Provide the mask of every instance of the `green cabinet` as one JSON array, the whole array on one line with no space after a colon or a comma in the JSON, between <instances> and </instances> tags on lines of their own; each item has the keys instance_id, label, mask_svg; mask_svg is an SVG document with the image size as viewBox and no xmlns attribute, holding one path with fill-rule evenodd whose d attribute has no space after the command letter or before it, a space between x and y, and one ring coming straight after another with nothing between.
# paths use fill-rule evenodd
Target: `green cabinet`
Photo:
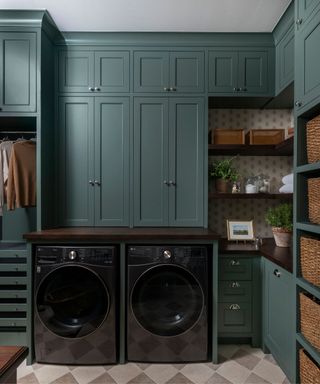
<instances>
[{"instance_id":1,"label":"green cabinet","mask_svg":"<svg viewBox=\"0 0 320 384\"><path fill-rule=\"evenodd\" d=\"M296 5L296 20L297 26L299 29L301 25L302 26L307 22L309 18L313 16L320 6L320 0L297 0L295 1Z\"/></svg>"},{"instance_id":2,"label":"green cabinet","mask_svg":"<svg viewBox=\"0 0 320 384\"><path fill-rule=\"evenodd\" d=\"M218 276L219 280L218 287L218 306L219 310L218 317L218 335L220 339L243 338L241 337L251 338L253 346L260 346L260 291L260 274L259 257L247 257L236 255L219 255Z\"/></svg>"},{"instance_id":3,"label":"green cabinet","mask_svg":"<svg viewBox=\"0 0 320 384\"><path fill-rule=\"evenodd\" d=\"M292 83L294 79L294 26L292 25L285 35L276 47L276 93L278 93Z\"/></svg>"},{"instance_id":4,"label":"green cabinet","mask_svg":"<svg viewBox=\"0 0 320 384\"><path fill-rule=\"evenodd\" d=\"M270 351L290 380L294 377L294 370L295 342L294 319L295 315L294 302L295 291L293 278L291 274L282 268L266 259L263 259L263 345Z\"/></svg>"},{"instance_id":5,"label":"green cabinet","mask_svg":"<svg viewBox=\"0 0 320 384\"><path fill-rule=\"evenodd\" d=\"M0 32L0 112L36 112L36 33L18 32Z\"/></svg>"},{"instance_id":6,"label":"green cabinet","mask_svg":"<svg viewBox=\"0 0 320 384\"><path fill-rule=\"evenodd\" d=\"M134 103L134 226L165 226L200 227L204 225L204 126L204 98L144 98L136 97Z\"/></svg>"},{"instance_id":7,"label":"green cabinet","mask_svg":"<svg viewBox=\"0 0 320 384\"><path fill-rule=\"evenodd\" d=\"M248 96L257 94L262 95L272 93L274 89L269 85L272 81L268 59L268 51L239 51L235 50L219 50L209 51L208 65L209 77L209 93L225 95Z\"/></svg>"},{"instance_id":8,"label":"green cabinet","mask_svg":"<svg viewBox=\"0 0 320 384\"><path fill-rule=\"evenodd\" d=\"M59 180L60 224L66 226L129 226L129 98L123 97L59 97L59 143L60 155Z\"/></svg>"},{"instance_id":9,"label":"green cabinet","mask_svg":"<svg viewBox=\"0 0 320 384\"><path fill-rule=\"evenodd\" d=\"M296 43L295 48L295 61L296 65L295 74L295 104L298 109L304 108L308 105L312 106L319 102L320 98L320 70L319 72L320 64L319 42L320 40L320 11L300 30L298 30L295 36Z\"/></svg>"},{"instance_id":10,"label":"green cabinet","mask_svg":"<svg viewBox=\"0 0 320 384\"><path fill-rule=\"evenodd\" d=\"M200 51L189 51L185 52L181 51L176 52L158 51L134 51L134 92L144 92L157 93L161 92L188 93L204 93L204 52Z\"/></svg>"},{"instance_id":11,"label":"green cabinet","mask_svg":"<svg viewBox=\"0 0 320 384\"><path fill-rule=\"evenodd\" d=\"M129 60L130 56L129 51L94 51L84 50L66 51L64 50L59 52L59 92L69 93L78 92L93 93L93 94L109 92L129 92Z\"/></svg>"}]
</instances>

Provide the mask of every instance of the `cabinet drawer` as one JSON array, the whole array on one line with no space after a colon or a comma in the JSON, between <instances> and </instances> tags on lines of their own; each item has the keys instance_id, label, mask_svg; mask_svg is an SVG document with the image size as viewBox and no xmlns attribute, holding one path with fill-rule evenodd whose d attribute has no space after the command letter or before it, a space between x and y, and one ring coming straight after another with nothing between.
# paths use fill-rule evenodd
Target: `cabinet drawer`
<instances>
[{"instance_id":1,"label":"cabinet drawer","mask_svg":"<svg viewBox=\"0 0 320 384\"><path fill-rule=\"evenodd\" d=\"M12 328L19 327L25 327L26 325L26 319L24 318L0 318L0 327L8 327Z\"/></svg>"},{"instance_id":2,"label":"cabinet drawer","mask_svg":"<svg viewBox=\"0 0 320 384\"><path fill-rule=\"evenodd\" d=\"M10 290L12 291L4 290L0 290L0 299L26 299L27 297L27 291L25 290Z\"/></svg>"},{"instance_id":3,"label":"cabinet drawer","mask_svg":"<svg viewBox=\"0 0 320 384\"><path fill-rule=\"evenodd\" d=\"M26 272L26 267L27 267L25 263L7 263L3 264L0 264L0 273L3 272Z\"/></svg>"},{"instance_id":4,"label":"cabinet drawer","mask_svg":"<svg viewBox=\"0 0 320 384\"><path fill-rule=\"evenodd\" d=\"M218 317L218 333L225 333L252 332L252 308L250 303L236 302L237 301L230 303L220 303L218 306L219 310Z\"/></svg>"},{"instance_id":5,"label":"cabinet drawer","mask_svg":"<svg viewBox=\"0 0 320 384\"><path fill-rule=\"evenodd\" d=\"M219 302L251 302L252 290L252 283L245 281L220 281L218 289Z\"/></svg>"},{"instance_id":6,"label":"cabinet drawer","mask_svg":"<svg viewBox=\"0 0 320 384\"><path fill-rule=\"evenodd\" d=\"M27 283L27 279L28 278L24 277L6 276L5 277L1 277L0 284L1 285L26 285Z\"/></svg>"},{"instance_id":7,"label":"cabinet drawer","mask_svg":"<svg viewBox=\"0 0 320 384\"><path fill-rule=\"evenodd\" d=\"M219 261L219 280L235 280L233 281L241 280L251 280L252 276L252 260L250 259L237 258L237 257L230 258L222 257Z\"/></svg>"},{"instance_id":8,"label":"cabinet drawer","mask_svg":"<svg viewBox=\"0 0 320 384\"><path fill-rule=\"evenodd\" d=\"M26 312L27 310L27 305L22 303L5 303L7 304L0 303L0 317L2 312Z\"/></svg>"}]
</instances>

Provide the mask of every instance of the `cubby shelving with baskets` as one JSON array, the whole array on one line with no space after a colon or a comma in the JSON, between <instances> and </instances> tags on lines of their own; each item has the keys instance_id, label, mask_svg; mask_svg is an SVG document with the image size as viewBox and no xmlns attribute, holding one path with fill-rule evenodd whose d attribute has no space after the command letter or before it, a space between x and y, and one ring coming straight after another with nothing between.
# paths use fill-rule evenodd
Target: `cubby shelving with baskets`
<instances>
[{"instance_id":1,"label":"cubby shelving with baskets","mask_svg":"<svg viewBox=\"0 0 320 384\"><path fill-rule=\"evenodd\" d=\"M294 251L294 270L296 282L296 302L297 314L296 318L297 372L297 379L302 383L317 383L320 376L320 329L318 324L320 316L320 200L319 196L320 186L320 105L315 105L314 107L296 115L296 133L294 169L296 184L296 193L294 199L295 210L294 237L295 244Z\"/></svg>"}]
</instances>

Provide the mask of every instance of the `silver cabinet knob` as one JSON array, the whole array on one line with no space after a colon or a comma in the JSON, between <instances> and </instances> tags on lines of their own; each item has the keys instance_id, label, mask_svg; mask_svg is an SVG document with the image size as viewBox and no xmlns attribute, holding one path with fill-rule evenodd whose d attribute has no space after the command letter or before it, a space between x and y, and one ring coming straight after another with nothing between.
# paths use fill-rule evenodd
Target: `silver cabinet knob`
<instances>
[{"instance_id":1,"label":"silver cabinet knob","mask_svg":"<svg viewBox=\"0 0 320 384\"><path fill-rule=\"evenodd\" d=\"M281 274L281 272L279 270L275 269L273 273L274 273L275 276L280 278Z\"/></svg>"},{"instance_id":2,"label":"silver cabinet knob","mask_svg":"<svg viewBox=\"0 0 320 384\"><path fill-rule=\"evenodd\" d=\"M231 304L229 308L231 310L240 310L241 309L240 305L236 304Z\"/></svg>"},{"instance_id":3,"label":"silver cabinet knob","mask_svg":"<svg viewBox=\"0 0 320 384\"><path fill-rule=\"evenodd\" d=\"M94 87L90 87L88 88L92 93L94 91Z\"/></svg>"},{"instance_id":4,"label":"silver cabinet knob","mask_svg":"<svg viewBox=\"0 0 320 384\"><path fill-rule=\"evenodd\" d=\"M238 90L238 88L234 87L233 90L235 92L239 91Z\"/></svg>"},{"instance_id":5,"label":"silver cabinet knob","mask_svg":"<svg viewBox=\"0 0 320 384\"><path fill-rule=\"evenodd\" d=\"M172 255L171 251L169 250L165 250L163 253L163 257L166 259L170 259Z\"/></svg>"},{"instance_id":6,"label":"silver cabinet knob","mask_svg":"<svg viewBox=\"0 0 320 384\"><path fill-rule=\"evenodd\" d=\"M164 87L163 89L164 91L168 91L171 90L167 87Z\"/></svg>"},{"instance_id":7,"label":"silver cabinet knob","mask_svg":"<svg viewBox=\"0 0 320 384\"><path fill-rule=\"evenodd\" d=\"M168 185L168 181L166 179L165 181L164 179L163 184Z\"/></svg>"},{"instance_id":8,"label":"silver cabinet knob","mask_svg":"<svg viewBox=\"0 0 320 384\"><path fill-rule=\"evenodd\" d=\"M176 91L176 88L174 87L170 87L170 91Z\"/></svg>"},{"instance_id":9,"label":"silver cabinet knob","mask_svg":"<svg viewBox=\"0 0 320 384\"><path fill-rule=\"evenodd\" d=\"M231 260L230 265L233 266L239 266L240 264L240 262L235 260Z\"/></svg>"},{"instance_id":10,"label":"silver cabinet knob","mask_svg":"<svg viewBox=\"0 0 320 384\"><path fill-rule=\"evenodd\" d=\"M302 102L300 101L296 101L295 104L296 107L301 107L302 106Z\"/></svg>"},{"instance_id":11,"label":"silver cabinet knob","mask_svg":"<svg viewBox=\"0 0 320 384\"><path fill-rule=\"evenodd\" d=\"M169 186L176 186L176 183L173 181L171 180L168 182Z\"/></svg>"},{"instance_id":12,"label":"silver cabinet knob","mask_svg":"<svg viewBox=\"0 0 320 384\"><path fill-rule=\"evenodd\" d=\"M240 288L240 283L236 282L232 282L231 284L231 288Z\"/></svg>"},{"instance_id":13,"label":"silver cabinet knob","mask_svg":"<svg viewBox=\"0 0 320 384\"><path fill-rule=\"evenodd\" d=\"M298 18L296 21L296 25L301 25L303 20L302 18Z\"/></svg>"},{"instance_id":14,"label":"silver cabinet knob","mask_svg":"<svg viewBox=\"0 0 320 384\"><path fill-rule=\"evenodd\" d=\"M70 260L75 260L77 257L77 252L73 250L69 252L68 257Z\"/></svg>"},{"instance_id":15,"label":"silver cabinet knob","mask_svg":"<svg viewBox=\"0 0 320 384\"><path fill-rule=\"evenodd\" d=\"M100 91L100 88L99 87L95 87L94 90L96 91Z\"/></svg>"},{"instance_id":16,"label":"silver cabinet knob","mask_svg":"<svg viewBox=\"0 0 320 384\"><path fill-rule=\"evenodd\" d=\"M95 183L93 182L95 181L89 180L89 184L92 186L94 186Z\"/></svg>"},{"instance_id":17,"label":"silver cabinet knob","mask_svg":"<svg viewBox=\"0 0 320 384\"><path fill-rule=\"evenodd\" d=\"M99 180L95 180L94 183L96 185L100 186L101 184Z\"/></svg>"}]
</instances>

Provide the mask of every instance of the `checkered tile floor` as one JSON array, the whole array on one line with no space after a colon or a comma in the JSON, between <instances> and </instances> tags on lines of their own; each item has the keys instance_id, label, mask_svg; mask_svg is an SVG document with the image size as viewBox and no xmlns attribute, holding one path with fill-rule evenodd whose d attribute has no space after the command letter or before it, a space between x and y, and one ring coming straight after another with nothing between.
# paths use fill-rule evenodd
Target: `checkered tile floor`
<instances>
[{"instance_id":1,"label":"checkered tile floor","mask_svg":"<svg viewBox=\"0 0 320 384\"><path fill-rule=\"evenodd\" d=\"M211 363L190 364L154 364L128 363L124 365L106 366L64 366L35 364L27 367L25 363L18 368L18 384L269 384L289 384L288 380L271 355L266 355L259 349L255 349L245 345L220 345L219 350L219 364L215 365Z\"/></svg>"}]
</instances>

